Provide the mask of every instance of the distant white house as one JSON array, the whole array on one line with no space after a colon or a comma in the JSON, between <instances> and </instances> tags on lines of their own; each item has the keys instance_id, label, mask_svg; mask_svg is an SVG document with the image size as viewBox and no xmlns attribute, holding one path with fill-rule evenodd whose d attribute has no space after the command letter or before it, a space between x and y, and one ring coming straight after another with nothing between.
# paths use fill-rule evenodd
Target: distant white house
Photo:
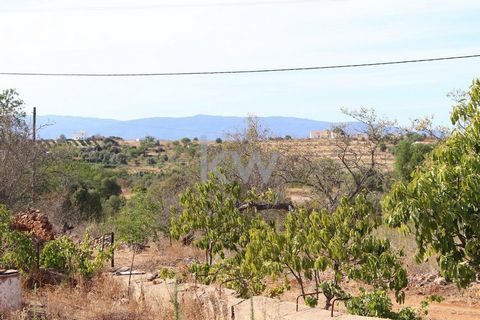
<instances>
[{"instance_id":1,"label":"distant white house","mask_svg":"<svg viewBox=\"0 0 480 320\"><path fill-rule=\"evenodd\" d=\"M74 141L75 140L77 141L84 140L88 137L87 136L85 131L78 131L80 132L75 132L72 137Z\"/></svg>"},{"instance_id":2,"label":"distant white house","mask_svg":"<svg viewBox=\"0 0 480 320\"><path fill-rule=\"evenodd\" d=\"M332 139L336 138L337 134L334 131L330 130L326 129L328 130L314 130L310 131L309 136L310 139Z\"/></svg>"}]
</instances>

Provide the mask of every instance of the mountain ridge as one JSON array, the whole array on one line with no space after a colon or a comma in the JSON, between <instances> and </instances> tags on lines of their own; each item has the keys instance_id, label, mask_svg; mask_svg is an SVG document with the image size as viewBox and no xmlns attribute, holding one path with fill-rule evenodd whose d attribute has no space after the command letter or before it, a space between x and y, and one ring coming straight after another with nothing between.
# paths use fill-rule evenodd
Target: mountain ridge
<instances>
[{"instance_id":1,"label":"mountain ridge","mask_svg":"<svg viewBox=\"0 0 480 320\"><path fill-rule=\"evenodd\" d=\"M148 135L167 140L176 140L185 137L195 137L207 139L223 138L226 134L238 131L245 127L245 117L233 116L220 116L199 114L194 116L180 117L153 117L130 120L120 120L90 117L65 116L61 115L42 115L37 117L37 124L44 125L39 132L39 137L46 139L55 139L63 134L70 139L76 132L84 131L87 136L98 134L105 136L117 136L127 139L140 139ZM284 116L269 116L267 117L258 117L262 124L271 131L274 136L282 137L289 135L295 138L306 138L311 130L324 130L340 123ZM357 122L347 122L347 128L355 130L361 128L361 124Z\"/></svg>"}]
</instances>

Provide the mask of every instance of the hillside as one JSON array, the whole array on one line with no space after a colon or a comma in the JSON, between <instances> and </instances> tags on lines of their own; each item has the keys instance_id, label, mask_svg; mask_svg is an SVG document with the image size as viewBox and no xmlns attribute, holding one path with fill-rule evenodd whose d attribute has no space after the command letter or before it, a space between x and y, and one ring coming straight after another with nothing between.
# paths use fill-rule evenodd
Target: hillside
<instances>
[{"instance_id":1,"label":"hillside","mask_svg":"<svg viewBox=\"0 0 480 320\"><path fill-rule=\"evenodd\" d=\"M230 117L203 115L176 118L168 117L157 117L124 121L109 119L89 118L68 116L47 115L38 117L38 124L43 125L49 124L42 128L39 133L42 139L54 139L63 134L70 139L76 132L83 131L88 136L99 134L105 136L117 136L126 139L138 139L147 136L153 136L159 139L172 140L177 140L186 136L192 138L194 137L212 139L219 137L224 137L226 133L236 132L245 126L245 117ZM259 120L271 131L273 135L282 137L288 135L297 138L306 138L311 130L321 130L330 128L336 123L291 117L260 117ZM352 131L360 127L360 123L352 122L347 125Z\"/></svg>"}]
</instances>

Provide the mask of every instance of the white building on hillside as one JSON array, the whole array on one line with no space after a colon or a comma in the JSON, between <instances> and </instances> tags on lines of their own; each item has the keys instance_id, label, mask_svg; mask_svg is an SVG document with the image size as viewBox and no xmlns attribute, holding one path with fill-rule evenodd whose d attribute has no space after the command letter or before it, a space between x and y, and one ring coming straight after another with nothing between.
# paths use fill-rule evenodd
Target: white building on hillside
<instances>
[{"instance_id":1,"label":"white building on hillside","mask_svg":"<svg viewBox=\"0 0 480 320\"><path fill-rule=\"evenodd\" d=\"M310 131L309 136L310 139L332 139L336 138L336 134L334 131L330 130L326 129L328 130L314 130Z\"/></svg>"},{"instance_id":2,"label":"white building on hillside","mask_svg":"<svg viewBox=\"0 0 480 320\"><path fill-rule=\"evenodd\" d=\"M72 137L74 141L75 140L77 141L84 140L85 140L87 136L85 131L78 131L80 132L75 132Z\"/></svg>"}]
</instances>

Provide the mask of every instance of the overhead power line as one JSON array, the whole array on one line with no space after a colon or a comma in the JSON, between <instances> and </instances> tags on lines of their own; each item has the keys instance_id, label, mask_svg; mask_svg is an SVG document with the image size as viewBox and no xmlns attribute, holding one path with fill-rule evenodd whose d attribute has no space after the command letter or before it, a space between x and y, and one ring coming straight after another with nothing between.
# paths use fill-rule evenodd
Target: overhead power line
<instances>
[{"instance_id":1,"label":"overhead power line","mask_svg":"<svg viewBox=\"0 0 480 320\"><path fill-rule=\"evenodd\" d=\"M403 64L453 60L475 58L479 58L480 54L475 54L471 55L466 55L431 58L378 62L353 64L335 65L300 67L282 68L262 69L240 70L214 71L173 72L141 73L51 73L29 72L0 72L0 75L11 76L41 76L64 77L139 77L162 76L181 76L204 75L240 74L264 73L283 72L306 71L316 70L335 69L379 66Z\"/></svg>"},{"instance_id":2,"label":"overhead power line","mask_svg":"<svg viewBox=\"0 0 480 320\"><path fill-rule=\"evenodd\" d=\"M257 1L253 0L251 1L218 2L196 3L191 2L189 3L172 3L136 5L112 6L96 6L74 7L42 7L12 10L9 12L45 12L86 11L107 11L130 10L159 9L182 8L223 7L254 6L278 5L287 4L296 4L322 2L334 0L284 0L262 1Z\"/></svg>"}]
</instances>

